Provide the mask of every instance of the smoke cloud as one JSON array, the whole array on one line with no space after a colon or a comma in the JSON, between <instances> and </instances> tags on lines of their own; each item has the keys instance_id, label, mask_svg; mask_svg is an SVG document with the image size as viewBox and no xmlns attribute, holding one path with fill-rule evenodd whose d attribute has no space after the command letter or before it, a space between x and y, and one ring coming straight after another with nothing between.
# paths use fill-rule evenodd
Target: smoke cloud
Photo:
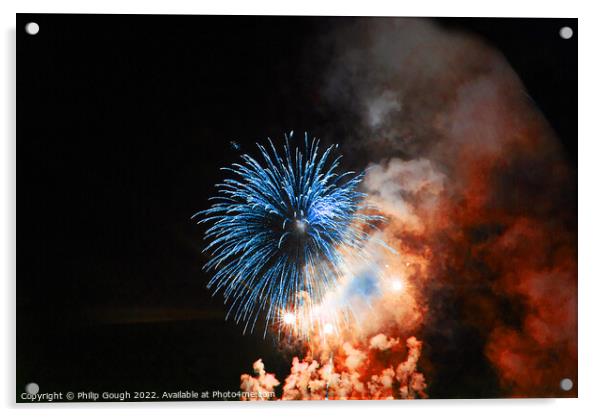
<instances>
[{"instance_id":1,"label":"smoke cloud","mask_svg":"<svg viewBox=\"0 0 602 417\"><path fill-rule=\"evenodd\" d=\"M444 368L453 368L455 359L437 350L477 351L495 372L495 390L491 396L576 396L576 388L567 393L560 390L560 379L569 378L577 382L577 304L576 193L574 177L555 134L527 94L519 78L501 54L471 34L446 30L424 19L355 19L346 28L338 29L326 41L333 53L320 100L325 112L335 110L347 135L344 150L368 168L363 186L368 198L389 221L373 237L384 242L396 252L381 251L373 271L379 290L356 318L333 335L311 337L304 360L295 359L282 387L281 399L361 399L426 398L429 384L446 373ZM258 363L255 376L241 376L243 391L272 390L279 384ZM474 357L462 357L461 372L473 368ZM480 395L469 387L461 395L471 397Z\"/></svg>"},{"instance_id":2,"label":"smoke cloud","mask_svg":"<svg viewBox=\"0 0 602 417\"><path fill-rule=\"evenodd\" d=\"M568 166L557 138L529 97L517 75L501 54L473 35L446 30L422 19L360 19L335 35L336 57L328 78L324 101L352 116L344 122L352 125L352 154L366 155L370 168L365 183L366 190L384 213L394 218L386 232L401 255L421 253L425 270L415 282L422 309L429 311L421 324L431 332L443 332L440 315L476 330L485 347L482 353L497 370L501 395L534 396L577 395L560 391L559 381L566 376L576 381L577 357L576 222L574 174ZM439 302L440 293L451 293L451 300L460 306L450 319L450 309Z\"/></svg>"}]
</instances>

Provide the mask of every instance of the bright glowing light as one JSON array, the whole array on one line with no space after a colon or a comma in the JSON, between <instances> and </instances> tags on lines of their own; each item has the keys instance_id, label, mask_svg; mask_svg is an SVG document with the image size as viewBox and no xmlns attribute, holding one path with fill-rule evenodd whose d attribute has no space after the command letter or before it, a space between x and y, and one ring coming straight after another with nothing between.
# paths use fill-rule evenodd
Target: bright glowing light
<instances>
[{"instance_id":1,"label":"bright glowing light","mask_svg":"<svg viewBox=\"0 0 602 417\"><path fill-rule=\"evenodd\" d=\"M304 233L306 229L306 225L304 221L300 220L296 220L296 227L299 233Z\"/></svg>"},{"instance_id":2,"label":"bright glowing light","mask_svg":"<svg viewBox=\"0 0 602 417\"><path fill-rule=\"evenodd\" d=\"M391 287L393 291L399 292L403 291L403 290L405 286L401 279L396 279L391 282Z\"/></svg>"},{"instance_id":3,"label":"bright glowing light","mask_svg":"<svg viewBox=\"0 0 602 417\"><path fill-rule=\"evenodd\" d=\"M287 313L285 313L283 317L283 320L285 324L290 325L294 324L296 319L294 314L289 312Z\"/></svg>"},{"instance_id":4,"label":"bright glowing light","mask_svg":"<svg viewBox=\"0 0 602 417\"><path fill-rule=\"evenodd\" d=\"M332 324L330 323L326 323L324 326L324 334L332 334L334 330L334 328Z\"/></svg>"}]
</instances>

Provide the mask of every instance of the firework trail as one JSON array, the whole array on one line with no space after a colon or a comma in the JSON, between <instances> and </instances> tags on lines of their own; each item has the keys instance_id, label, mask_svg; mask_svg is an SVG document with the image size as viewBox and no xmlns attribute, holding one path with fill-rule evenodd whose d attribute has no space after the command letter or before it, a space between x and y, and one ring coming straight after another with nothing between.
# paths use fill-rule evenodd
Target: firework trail
<instances>
[{"instance_id":1,"label":"firework trail","mask_svg":"<svg viewBox=\"0 0 602 417\"><path fill-rule=\"evenodd\" d=\"M321 152L318 139L309 140L307 134L301 147L291 146L292 132L285 137L282 153L278 152L270 139L268 148L257 143L262 159L258 161L247 154L242 156L243 162L222 169L233 175L217 185L218 193L211 208L199 212L192 217L201 216L199 223L211 223L205 237L210 241L205 249L212 256L203 269L214 272L208 285L214 292L223 291L226 303L231 302L227 317L232 315L238 324L241 320L252 332L261 312L266 316L265 336L269 323L276 324L280 320L291 320L290 315L302 311L310 311L313 303L318 302L343 274L345 259L362 257L362 245L370 237L369 233L383 217L367 213L368 207L358 187L363 178L363 173L337 173L341 157L334 154L339 145L330 146Z\"/></svg>"}]
</instances>

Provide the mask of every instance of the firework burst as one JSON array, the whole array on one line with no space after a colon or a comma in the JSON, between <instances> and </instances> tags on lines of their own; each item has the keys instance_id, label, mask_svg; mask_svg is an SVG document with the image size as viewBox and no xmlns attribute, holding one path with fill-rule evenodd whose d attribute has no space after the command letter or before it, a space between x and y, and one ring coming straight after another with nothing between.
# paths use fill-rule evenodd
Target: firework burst
<instances>
[{"instance_id":1,"label":"firework burst","mask_svg":"<svg viewBox=\"0 0 602 417\"><path fill-rule=\"evenodd\" d=\"M243 161L222 169L232 175L217 186L218 195L210 199L215 202L209 209L198 212L193 217L200 217L199 223L210 223L205 237L209 242L204 250L211 256L203 268L213 274L208 286L216 292L223 291L225 302L230 304L227 317L233 316L236 321L245 323L244 331L253 330L260 315L265 315L266 325L282 323L282 315L311 310L312 305L320 301L326 292L334 286L342 275L346 258L362 256L362 245L382 217L369 213L364 194L357 190L364 174L351 172L337 173L342 158L334 154L339 145L331 146L322 151L316 138L309 140L307 133L300 147L291 145L292 133L285 135L281 154L270 139L267 147L257 144L262 159L257 160L246 154L241 156Z\"/></svg>"}]
</instances>

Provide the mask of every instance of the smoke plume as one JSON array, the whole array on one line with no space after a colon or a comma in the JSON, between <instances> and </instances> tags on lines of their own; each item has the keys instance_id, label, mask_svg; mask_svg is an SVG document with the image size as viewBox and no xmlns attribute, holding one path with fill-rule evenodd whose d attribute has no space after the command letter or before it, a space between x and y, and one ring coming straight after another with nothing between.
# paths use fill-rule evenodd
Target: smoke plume
<instances>
[{"instance_id":1,"label":"smoke plume","mask_svg":"<svg viewBox=\"0 0 602 417\"><path fill-rule=\"evenodd\" d=\"M471 34L450 31L423 19L357 19L325 40L334 52L319 103L328 112L335 108L347 137L344 149L368 170L363 186L370 200L389 221L375 236L396 252L380 251L370 276L378 290L361 297L369 303L352 322L328 336L320 335L308 340L306 358L295 359L282 387L281 399L425 398L430 384L456 365L446 351L475 351L496 373L494 396L576 396L576 388L565 394L558 385L563 377L577 381L577 268L575 190L574 174L566 162L558 139L529 97L517 75L501 54ZM265 376L262 363L256 377L243 375L241 390L271 390L278 382ZM460 373L472 368L477 358L461 356ZM467 386L464 397L480 396Z\"/></svg>"}]
</instances>

